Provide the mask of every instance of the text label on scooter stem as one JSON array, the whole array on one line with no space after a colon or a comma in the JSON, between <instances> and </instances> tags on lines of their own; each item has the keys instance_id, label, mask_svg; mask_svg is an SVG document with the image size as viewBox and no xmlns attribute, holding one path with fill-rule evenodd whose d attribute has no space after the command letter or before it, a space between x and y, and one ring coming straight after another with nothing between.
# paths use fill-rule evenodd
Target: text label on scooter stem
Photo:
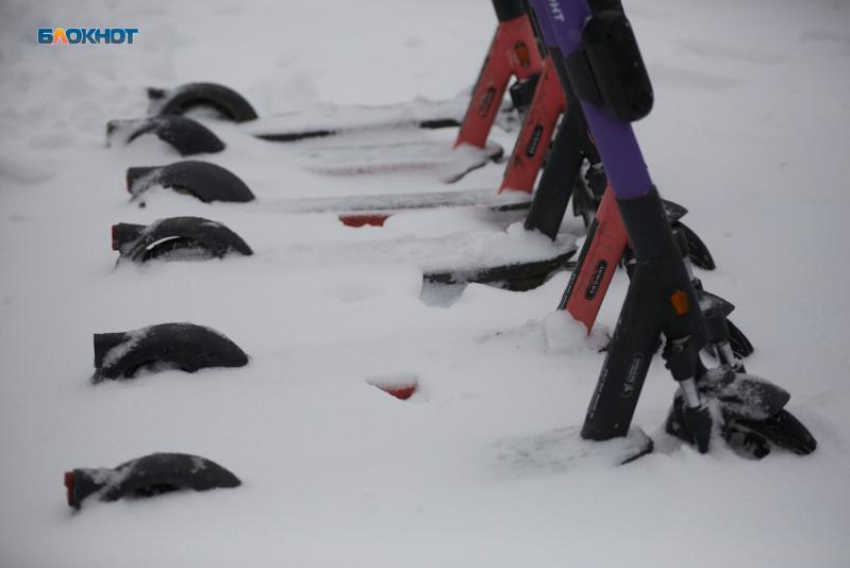
<instances>
[{"instance_id":1,"label":"text label on scooter stem","mask_svg":"<svg viewBox=\"0 0 850 568\"><path fill-rule=\"evenodd\" d=\"M621 395L624 398L629 398L634 394L636 385L639 379L638 379L642 370L643 356L641 353L635 353L628 371L627 377L622 386Z\"/></svg>"},{"instance_id":2,"label":"text label on scooter stem","mask_svg":"<svg viewBox=\"0 0 850 568\"><path fill-rule=\"evenodd\" d=\"M604 259L601 259L595 268L590 282L585 292L585 298L588 300L593 300L596 296L605 274L609 263Z\"/></svg>"},{"instance_id":3,"label":"text label on scooter stem","mask_svg":"<svg viewBox=\"0 0 850 568\"><path fill-rule=\"evenodd\" d=\"M556 20L563 22L565 21L565 17L561 8L558 0L548 0L548 4L553 18Z\"/></svg>"}]
</instances>

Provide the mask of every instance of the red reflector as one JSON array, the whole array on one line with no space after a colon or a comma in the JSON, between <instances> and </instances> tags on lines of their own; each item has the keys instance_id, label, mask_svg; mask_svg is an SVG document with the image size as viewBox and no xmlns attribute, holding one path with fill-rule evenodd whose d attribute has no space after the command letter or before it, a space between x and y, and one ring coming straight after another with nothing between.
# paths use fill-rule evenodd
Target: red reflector
<instances>
[{"instance_id":1,"label":"red reflector","mask_svg":"<svg viewBox=\"0 0 850 568\"><path fill-rule=\"evenodd\" d=\"M367 383L380 389L390 395L401 400L408 400L418 390L418 378L410 376L374 377L367 380Z\"/></svg>"},{"instance_id":2,"label":"red reflector","mask_svg":"<svg viewBox=\"0 0 850 568\"><path fill-rule=\"evenodd\" d=\"M67 500L69 506L74 506L74 475L73 471L68 471L64 473L64 484L66 488Z\"/></svg>"},{"instance_id":3,"label":"red reflector","mask_svg":"<svg viewBox=\"0 0 850 568\"><path fill-rule=\"evenodd\" d=\"M119 245L117 235L117 225L113 225L111 228L111 246L113 251L119 251Z\"/></svg>"},{"instance_id":4,"label":"red reflector","mask_svg":"<svg viewBox=\"0 0 850 568\"><path fill-rule=\"evenodd\" d=\"M390 214L346 214L339 216L339 220L346 226L354 228L359 228L365 226L370 226L383 227L385 222L390 216Z\"/></svg>"},{"instance_id":5,"label":"red reflector","mask_svg":"<svg viewBox=\"0 0 850 568\"><path fill-rule=\"evenodd\" d=\"M417 385L410 385L406 386L386 387L378 387L380 388L389 394L401 400L407 400L415 393L417 389Z\"/></svg>"}]
</instances>

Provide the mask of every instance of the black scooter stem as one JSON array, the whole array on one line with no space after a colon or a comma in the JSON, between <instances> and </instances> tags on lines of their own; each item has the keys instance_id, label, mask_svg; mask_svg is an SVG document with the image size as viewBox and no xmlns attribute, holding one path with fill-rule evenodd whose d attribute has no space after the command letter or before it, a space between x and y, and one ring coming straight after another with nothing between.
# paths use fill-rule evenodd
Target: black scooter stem
<instances>
[{"instance_id":1,"label":"black scooter stem","mask_svg":"<svg viewBox=\"0 0 850 568\"><path fill-rule=\"evenodd\" d=\"M593 166L599 165L600 161L599 155L588 134L587 124L577 98L574 92L559 48L550 46L547 48L566 97L566 108L549 151L549 157L542 171L532 204L525 222L525 229L530 230L537 230L551 238L556 236L564 216L569 201L575 190L588 192L580 173L585 159ZM536 18L532 18L532 22L536 24Z\"/></svg>"},{"instance_id":2,"label":"black scooter stem","mask_svg":"<svg viewBox=\"0 0 850 568\"><path fill-rule=\"evenodd\" d=\"M624 435L629 429L651 358L663 332L666 337L668 365L677 381L691 381L696 378L699 348L705 344L702 317L694 290L666 217L661 199L650 178L629 121L647 113L652 104L652 92L630 25L622 12L611 8L611 2L603 2L602 9L592 14L585 0L532 0L546 43L560 46L565 58L570 82L575 85L591 133L606 169L636 260L633 278L582 429L582 437L599 441Z\"/></svg>"},{"instance_id":3,"label":"black scooter stem","mask_svg":"<svg viewBox=\"0 0 850 568\"><path fill-rule=\"evenodd\" d=\"M665 350L675 380L682 381L696 377L699 359L696 354L706 342L699 303L665 218L660 196L654 190L645 196L630 200L617 200L626 226L638 224L640 219L659 219L657 223L639 225L644 229L638 233L643 246L635 249L635 264L628 292L591 401L581 435L587 439L602 440L625 435L628 431L652 357L659 346L662 332L667 339L668 348L680 344L682 353Z\"/></svg>"}]
</instances>

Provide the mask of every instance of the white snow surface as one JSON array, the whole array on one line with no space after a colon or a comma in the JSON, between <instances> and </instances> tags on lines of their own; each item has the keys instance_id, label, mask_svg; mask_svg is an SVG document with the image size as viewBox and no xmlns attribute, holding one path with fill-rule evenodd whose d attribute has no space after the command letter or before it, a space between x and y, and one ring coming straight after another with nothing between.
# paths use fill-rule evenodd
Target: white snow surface
<instances>
[{"instance_id":1,"label":"white snow surface","mask_svg":"<svg viewBox=\"0 0 850 568\"><path fill-rule=\"evenodd\" d=\"M850 567L850 369L848 288L850 101L850 3L840 0L788 1L625 0L656 90L656 107L635 129L661 194L690 208L686 222L701 234L718 260L718 271L699 273L707 288L738 305L733 318L757 346L746 367L791 391L790 410L809 426L821 445L808 458L776 453L759 462L746 461L717 442L707 456L668 438L660 429L675 389L659 358L652 365L634 421L655 439L658 451L624 467L565 459L562 444L574 444L604 356L597 350L613 327L627 286L624 274L617 274L593 335L587 339L554 311L569 276L562 271L537 290L520 294L473 284L440 307L422 300L421 271L415 263L317 262L289 266L274 259L293 245L352 243L483 230L488 221L477 214L420 212L395 216L382 228L344 228L332 214L289 214L261 207L262 200L446 190L426 173L333 179L304 171L279 146L250 138L233 125L215 123L229 149L206 158L239 173L261 200L250 206L206 204L164 191L150 196L144 209L129 201L122 175L128 166L169 164L179 157L152 136L118 149L105 147L106 120L142 116L148 106L143 88L197 81L223 82L246 94L263 117L326 105L362 105L450 99L472 84L496 24L487 0L383 0L302 2L263 0L4 0L0 10L0 566L13 568L58 566L457 567ZM92 333L130 330L169 321L189 321L222 331L252 356L245 368L161 373L136 380L92 385ZM193 452L229 468L244 482L238 489L170 494L152 499L88 504L77 514L66 506L61 474L76 467L113 466L155 451ZM257 255L200 263L166 263L116 268L108 231L115 222L147 223L173 215L197 215L223 222L245 238ZM138 26L134 46L37 46L36 27ZM406 402L368 384L369 377L416 376L420 389ZM492 164L467 176L459 188L498 187L503 167ZM511 134L496 130L493 139L510 150Z\"/></svg>"}]
</instances>

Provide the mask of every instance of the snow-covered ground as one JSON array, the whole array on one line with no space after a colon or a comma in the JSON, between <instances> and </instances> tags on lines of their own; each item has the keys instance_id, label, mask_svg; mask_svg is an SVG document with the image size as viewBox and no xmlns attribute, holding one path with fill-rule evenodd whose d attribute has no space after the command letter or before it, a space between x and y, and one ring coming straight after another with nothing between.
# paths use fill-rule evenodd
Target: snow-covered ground
<instances>
[{"instance_id":1,"label":"snow-covered ground","mask_svg":"<svg viewBox=\"0 0 850 568\"><path fill-rule=\"evenodd\" d=\"M819 438L818 452L804 458L776 453L759 462L745 461L717 443L707 456L667 439L660 430L675 387L659 360L651 369L634 422L655 437L661 450L626 467L566 461L559 452L564 430L580 425L603 358L597 351L613 327L627 283L618 273L594 335L588 338L555 308L569 275L562 272L534 291L520 294L473 284L451 299L421 289L421 272L413 261L378 262L347 254L303 255L309 244L360 243L492 229L488 220L469 213L413 213L392 217L385 228L348 229L327 214L286 214L262 203L292 197L446 189L425 173L351 179L325 177L302 170L288 151L219 125L230 147L209 160L236 170L259 195L257 204L210 206L160 190L142 210L128 200L122 175L128 166L172 163L178 156L150 136L126 147L105 148L105 121L144 115L144 88L200 80L226 83L245 93L263 116L304 109L316 103L375 104L454 97L474 80L496 22L487 0L246 1L5 0L0 12L0 566L216 566L383 567L652 566L845 567L850 565L850 384L848 376L850 197L847 163L850 134L850 4L842 0L626 1L658 96L654 112L635 127L661 193L689 207L688 223L700 233L718 260L718 271L699 274L708 288L738 305L734 318L757 346L747 368L786 387L794 395L789 407ZM155 374L131 381L92 385L92 333L129 330L172 320L213 326L237 342L252 358L245 368ZM77 515L66 506L61 473L74 467L111 466L154 451L189 452L213 459L243 479L241 488L87 506ZM226 223L255 248L255 257L117 268L108 233L116 221L146 223L173 215L200 215ZM138 26L134 46L37 46L36 27ZM369 384L398 377L416 376L421 390L404 403ZM463 188L498 187L502 167L494 164L467 176ZM496 131L494 138L510 149L511 135ZM281 252L301 245L299 263Z\"/></svg>"}]
</instances>

